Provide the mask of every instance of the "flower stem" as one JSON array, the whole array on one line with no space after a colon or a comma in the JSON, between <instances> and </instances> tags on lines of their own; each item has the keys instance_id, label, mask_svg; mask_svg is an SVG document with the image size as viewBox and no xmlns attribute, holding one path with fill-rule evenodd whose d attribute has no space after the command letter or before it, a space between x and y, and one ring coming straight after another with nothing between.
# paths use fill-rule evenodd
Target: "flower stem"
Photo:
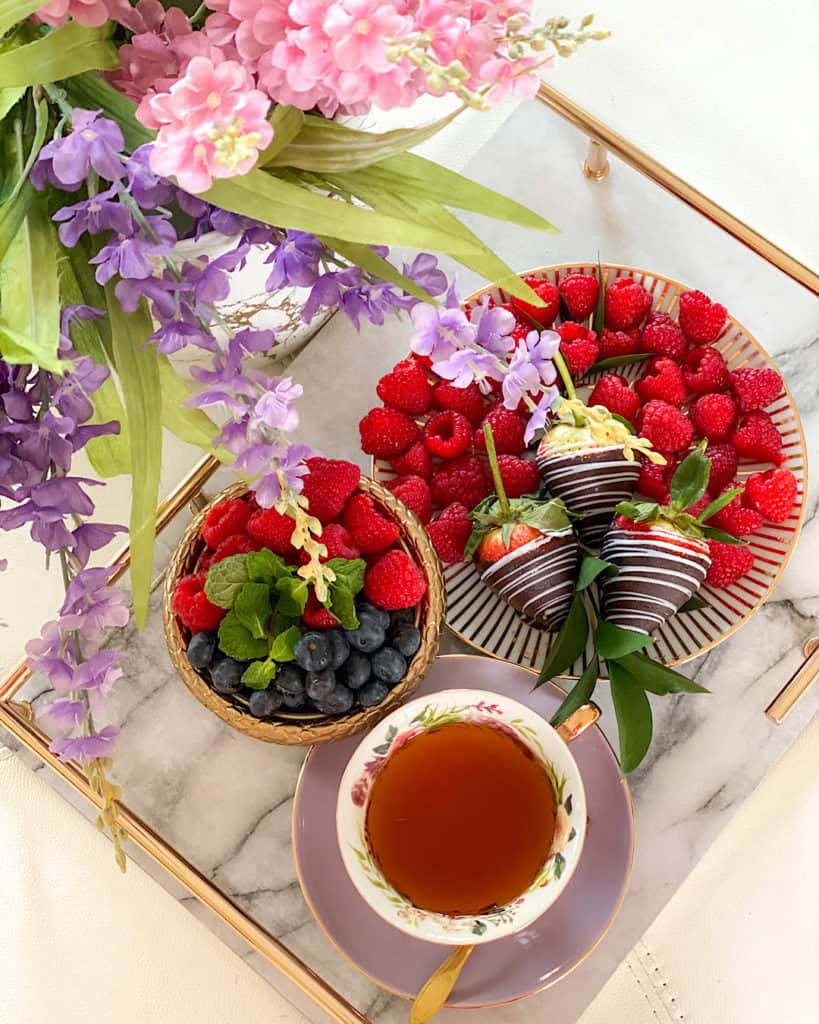
<instances>
[{"instance_id":1,"label":"flower stem","mask_svg":"<svg viewBox=\"0 0 819 1024\"><path fill-rule=\"evenodd\" d=\"M496 492L500 506L502 518L511 516L511 508L508 500L500 473L492 428L490 424L486 423L483 430L486 446L486 450Z\"/></svg>"},{"instance_id":2,"label":"flower stem","mask_svg":"<svg viewBox=\"0 0 819 1024\"><path fill-rule=\"evenodd\" d=\"M559 350L554 354L553 361L565 388L568 398L572 399L576 399L576 392L572 378L562 353Z\"/></svg>"}]
</instances>

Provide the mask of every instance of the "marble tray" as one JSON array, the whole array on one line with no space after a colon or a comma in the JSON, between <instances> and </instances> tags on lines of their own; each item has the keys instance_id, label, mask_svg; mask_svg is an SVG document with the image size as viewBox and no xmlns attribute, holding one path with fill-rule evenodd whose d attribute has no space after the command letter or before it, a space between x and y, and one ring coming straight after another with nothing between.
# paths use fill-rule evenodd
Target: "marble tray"
<instances>
[{"instance_id":1,"label":"marble tray","mask_svg":"<svg viewBox=\"0 0 819 1024\"><path fill-rule=\"evenodd\" d=\"M234 733L199 705L172 671L164 644L159 611L162 560L190 517L185 510L168 526L159 549L158 581L147 631L127 635L126 680L113 691L110 717L122 727L114 770L128 806L157 837L185 858L217 897L205 903L132 842L128 853L316 1022L330 1019L395 1024L407 1020L407 1004L378 989L335 952L312 919L297 884L289 840L292 796L304 750L266 745ZM711 690L710 695L655 699L655 740L644 764L631 780L637 826L637 849L631 887L612 929L590 957L557 986L525 1002L470 1013L476 1024L521 1024L533 1020L572 1023L691 870L740 803L787 748L819 703L819 693L809 694L781 727L772 725L763 710L797 665L819 603L814 567L819 549L815 487L806 497L807 513L799 550L771 598L749 623L723 644L684 669ZM522 106L476 157L466 172L523 200L564 226L563 235L540 236L481 221L482 235L515 267L595 257L651 268L702 288L724 302L772 352L792 387L813 452L819 439L817 391L804 367L817 365L817 307L809 294L702 219L618 163L605 183L590 183L578 173L586 143L577 132L537 105ZM291 372L304 386L301 435L331 456L358 453L356 421L372 403L376 379L407 349L407 326L355 333L336 316L292 365ZM254 937L266 932L336 991L345 1003L311 1002L262 953ZM94 812L78 792L51 771L48 778L89 817ZM39 703L43 682L33 677L16 697ZM614 739L613 714L602 687L603 727ZM209 908L234 906L233 927ZM214 492L230 480L222 474L207 487ZM456 640L447 638L443 651L464 650ZM465 293L478 282L464 274ZM457 1019L453 1011L445 1011L441 1024Z\"/></svg>"}]
</instances>

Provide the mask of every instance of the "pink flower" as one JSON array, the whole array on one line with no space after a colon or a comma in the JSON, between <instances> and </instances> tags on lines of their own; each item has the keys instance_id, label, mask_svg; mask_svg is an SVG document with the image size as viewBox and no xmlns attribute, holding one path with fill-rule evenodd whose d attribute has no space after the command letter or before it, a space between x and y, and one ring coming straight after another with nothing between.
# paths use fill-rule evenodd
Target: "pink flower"
<instances>
[{"instance_id":1,"label":"pink flower","mask_svg":"<svg viewBox=\"0 0 819 1024\"><path fill-rule=\"evenodd\" d=\"M410 19L399 15L391 4L380 4L378 0L342 0L330 6L323 27L331 42L330 48L336 66L342 71L387 71L390 65L386 57L387 46L389 42L402 36L412 27Z\"/></svg>"},{"instance_id":2,"label":"pink flower","mask_svg":"<svg viewBox=\"0 0 819 1024\"><path fill-rule=\"evenodd\" d=\"M54 27L58 27L65 23L69 17L81 24L90 27L98 27L104 24L109 18L108 6L104 0L52 0L36 12L35 19Z\"/></svg>"},{"instance_id":3,"label":"pink flower","mask_svg":"<svg viewBox=\"0 0 819 1024\"><path fill-rule=\"evenodd\" d=\"M536 74L520 74L525 69L540 63L532 59L518 61L513 64L503 58L496 58L485 62L480 68L479 76L482 83L492 85L488 97L493 102L499 102L511 95L523 98L532 98L536 93L541 82Z\"/></svg>"}]
</instances>

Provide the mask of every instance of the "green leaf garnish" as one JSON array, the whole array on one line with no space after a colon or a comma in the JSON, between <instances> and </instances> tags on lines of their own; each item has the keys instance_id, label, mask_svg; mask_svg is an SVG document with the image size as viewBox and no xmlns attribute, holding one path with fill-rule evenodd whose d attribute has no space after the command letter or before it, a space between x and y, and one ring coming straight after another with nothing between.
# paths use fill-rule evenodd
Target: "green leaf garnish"
<instances>
[{"instance_id":1,"label":"green leaf garnish","mask_svg":"<svg viewBox=\"0 0 819 1024\"><path fill-rule=\"evenodd\" d=\"M277 666L275 661L267 660L263 661L255 661L248 665L242 676L242 682L244 686L253 689L266 689L275 677L277 670Z\"/></svg>"},{"instance_id":2,"label":"green leaf garnish","mask_svg":"<svg viewBox=\"0 0 819 1024\"><path fill-rule=\"evenodd\" d=\"M592 321L592 328L599 336L605 325L605 282L601 263L598 256L596 277L598 282L598 297L596 307Z\"/></svg>"},{"instance_id":3,"label":"green leaf garnish","mask_svg":"<svg viewBox=\"0 0 819 1024\"><path fill-rule=\"evenodd\" d=\"M246 582L239 590L233 604L233 610L239 622L249 630L254 638L260 639L267 636L267 625L273 610L270 598L270 590L268 584L256 582Z\"/></svg>"},{"instance_id":4,"label":"green leaf garnish","mask_svg":"<svg viewBox=\"0 0 819 1024\"><path fill-rule=\"evenodd\" d=\"M359 558L355 559L333 558L328 561L328 566L336 574L336 584L343 583L354 596L363 589L366 564L364 559Z\"/></svg>"},{"instance_id":5,"label":"green leaf garnish","mask_svg":"<svg viewBox=\"0 0 819 1024\"><path fill-rule=\"evenodd\" d=\"M277 610L284 615L297 617L303 613L307 602L309 589L307 581L299 577L287 576L276 580L275 589L278 594Z\"/></svg>"},{"instance_id":6,"label":"green leaf garnish","mask_svg":"<svg viewBox=\"0 0 819 1024\"><path fill-rule=\"evenodd\" d=\"M723 543L735 545L741 545L745 543L743 540L715 527L710 526L706 524L699 524L699 532L706 538L722 542Z\"/></svg>"},{"instance_id":7,"label":"green leaf garnish","mask_svg":"<svg viewBox=\"0 0 819 1024\"><path fill-rule=\"evenodd\" d=\"M584 651L588 634L589 623L581 593L575 593L567 617L557 634L537 677L535 688L550 680L570 667Z\"/></svg>"},{"instance_id":8,"label":"green leaf garnish","mask_svg":"<svg viewBox=\"0 0 819 1024\"><path fill-rule=\"evenodd\" d=\"M292 575L293 568L287 565L281 557L270 550L265 548L257 552L252 552L246 555L247 574L250 580L271 585L277 580Z\"/></svg>"},{"instance_id":9,"label":"green leaf garnish","mask_svg":"<svg viewBox=\"0 0 819 1024\"><path fill-rule=\"evenodd\" d=\"M285 662L293 660L294 657L295 647L302 635L302 631L300 627L294 625L275 636L270 647L270 651L269 658L277 662Z\"/></svg>"},{"instance_id":10,"label":"green leaf garnish","mask_svg":"<svg viewBox=\"0 0 819 1024\"><path fill-rule=\"evenodd\" d=\"M642 761L651 743L653 725L651 707L644 689L616 662L610 662L609 667L611 692L618 728L620 763L623 772L627 774L634 770Z\"/></svg>"},{"instance_id":11,"label":"green leaf garnish","mask_svg":"<svg viewBox=\"0 0 819 1024\"><path fill-rule=\"evenodd\" d=\"M608 660L621 658L636 651L641 650L654 642L653 638L645 634L620 627L608 622L601 620L598 624L595 635L595 647L599 655Z\"/></svg>"},{"instance_id":12,"label":"green leaf garnish","mask_svg":"<svg viewBox=\"0 0 819 1024\"><path fill-rule=\"evenodd\" d=\"M595 653L576 683L568 693L550 721L551 726L556 727L582 706L588 703L592 696L599 676L599 661Z\"/></svg>"},{"instance_id":13,"label":"green leaf garnish","mask_svg":"<svg viewBox=\"0 0 819 1024\"><path fill-rule=\"evenodd\" d=\"M637 436L638 433L634 425L626 418L615 412L610 412L611 417L626 427L630 434Z\"/></svg>"},{"instance_id":14,"label":"green leaf garnish","mask_svg":"<svg viewBox=\"0 0 819 1024\"><path fill-rule=\"evenodd\" d=\"M719 511L744 492L744 486L728 489L708 504L697 517L697 521L701 523L710 518Z\"/></svg>"},{"instance_id":15,"label":"green leaf garnish","mask_svg":"<svg viewBox=\"0 0 819 1024\"><path fill-rule=\"evenodd\" d=\"M627 672L630 678L645 690L661 696L673 693L705 693L709 691L680 673L641 653L634 652L619 658L615 663ZM613 667L611 662L609 668Z\"/></svg>"},{"instance_id":16,"label":"green leaf garnish","mask_svg":"<svg viewBox=\"0 0 819 1024\"><path fill-rule=\"evenodd\" d=\"M248 581L247 554L237 554L223 559L209 568L205 585L205 593L208 600L219 607L231 610L239 592Z\"/></svg>"},{"instance_id":17,"label":"green leaf garnish","mask_svg":"<svg viewBox=\"0 0 819 1024\"><path fill-rule=\"evenodd\" d=\"M634 353L611 357L600 360L591 366L584 376L587 377L599 371L610 369L632 364L643 361L652 357L653 353Z\"/></svg>"},{"instance_id":18,"label":"green leaf garnish","mask_svg":"<svg viewBox=\"0 0 819 1024\"><path fill-rule=\"evenodd\" d=\"M670 494L672 507L678 511L683 511L693 505L702 498L706 491L711 469L711 462L703 453L706 441L704 441L683 460L673 475L670 486Z\"/></svg>"},{"instance_id":19,"label":"green leaf garnish","mask_svg":"<svg viewBox=\"0 0 819 1024\"><path fill-rule=\"evenodd\" d=\"M709 603L698 596L694 595L677 610L680 613L691 612L697 610L711 607Z\"/></svg>"},{"instance_id":20,"label":"green leaf garnish","mask_svg":"<svg viewBox=\"0 0 819 1024\"><path fill-rule=\"evenodd\" d=\"M266 657L268 653L268 643L267 639L254 638L249 629L241 623L234 611L229 611L220 624L218 634L218 644L221 651L228 656L241 661L253 660Z\"/></svg>"},{"instance_id":21,"label":"green leaf garnish","mask_svg":"<svg viewBox=\"0 0 819 1024\"><path fill-rule=\"evenodd\" d=\"M602 574L616 574L620 568L613 563L583 551L575 590L580 591L585 590L590 584Z\"/></svg>"},{"instance_id":22,"label":"green leaf garnish","mask_svg":"<svg viewBox=\"0 0 819 1024\"><path fill-rule=\"evenodd\" d=\"M355 629L360 625L355 609L354 596L350 590L342 583L335 582L330 585L328 609L339 619L344 629Z\"/></svg>"}]
</instances>

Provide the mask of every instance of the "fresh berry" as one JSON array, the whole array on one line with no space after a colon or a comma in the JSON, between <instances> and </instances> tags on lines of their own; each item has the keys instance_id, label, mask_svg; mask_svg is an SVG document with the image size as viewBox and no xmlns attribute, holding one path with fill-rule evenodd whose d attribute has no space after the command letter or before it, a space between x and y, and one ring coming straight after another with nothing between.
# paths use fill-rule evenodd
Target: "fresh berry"
<instances>
[{"instance_id":1,"label":"fresh berry","mask_svg":"<svg viewBox=\"0 0 819 1024\"><path fill-rule=\"evenodd\" d=\"M216 504L209 510L204 520L201 530L202 535L208 546L214 549L218 548L221 543L229 537L243 532L251 513L251 509L246 501L239 499L231 499Z\"/></svg>"},{"instance_id":2,"label":"fresh berry","mask_svg":"<svg viewBox=\"0 0 819 1024\"><path fill-rule=\"evenodd\" d=\"M443 410L430 418L425 424L422 431L423 443L432 455L445 459L451 459L463 454L470 448L472 440L472 425L465 416L452 410Z\"/></svg>"},{"instance_id":3,"label":"fresh berry","mask_svg":"<svg viewBox=\"0 0 819 1024\"><path fill-rule=\"evenodd\" d=\"M543 301L544 305L538 306L514 297L510 301L511 305L516 314L525 319L531 319L542 328L551 328L558 314L560 294L557 287L549 282L535 277L525 277L524 281Z\"/></svg>"},{"instance_id":4,"label":"fresh berry","mask_svg":"<svg viewBox=\"0 0 819 1024\"><path fill-rule=\"evenodd\" d=\"M332 654L330 644L325 634L317 631L307 631L297 642L294 649L294 659L297 665L307 672L319 672L328 667L330 663Z\"/></svg>"},{"instance_id":5,"label":"fresh berry","mask_svg":"<svg viewBox=\"0 0 819 1024\"><path fill-rule=\"evenodd\" d=\"M351 648L348 640L342 629L335 629L325 634L330 644L331 652L331 657L330 668L334 670L338 669L345 663L351 652Z\"/></svg>"},{"instance_id":6,"label":"fresh berry","mask_svg":"<svg viewBox=\"0 0 819 1024\"><path fill-rule=\"evenodd\" d=\"M726 506L721 509L708 520L709 524L737 537L747 536L759 529L764 519L758 510L743 505L743 495L738 495Z\"/></svg>"},{"instance_id":7,"label":"fresh berry","mask_svg":"<svg viewBox=\"0 0 819 1024\"><path fill-rule=\"evenodd\" d=\"M432 389L424 369L414 359L410 358L397 363L391 372L381 378L376 387L377 393L386 406L400 410L414 416L425 413L430 407L432 400Z\"/></svg>"},{"instance_id":8,"label":"fresh berry","mask_svg":"<svg viewBox=\"0 0 819 1024\"><path fill-rule=\"evenodd\" d=\"M475 383L470 383L464 388L460 388L447 381L441 381L434 386L432 396L434 405L441 409L454 411L462 414L474 425L479 423L484 413L484 399L479 389Z\"/></svg>"},{"instance_id":9,"label":"fresh berry","mask_svg":"<svg viewBox=\"0 0 819 1024\"><path fill-rule=\"evenodd\" d=\"M281 708L283 701L282 695L274 688L269 687L266 689L253 691L248 700L248 708L251 714L257 718L269 718Z\"/></svg>"},{"instance_id":10,"label":"fresh berry","mask_svg":"<svg viewBox=\"0 0 819 1024\"><path fill-rule=\"evenodd\" d=\"M782 523L789 517L796 499L798 488L797 479L789 469L781 468L753 474L746 479L744 499L748 505L757 510L768 520L775 523Z\"/></svg>"},{"instance_id":11,"label":"fresh berry","mask_svg":"<svg viewBox=\"0 0 819 1024\"><path fill-rule=\"evenodd\" d=\"M516 498L526 494L534 493L538 490L540 480L536 464L532 461L524 459L518 456L505 454L498 456L498 462L501 478L508 498ZM486 480L491 484L491 472Z\"/></svg>"},{"instance_id":12,"label":"fresh berry","mask_svg":"<svg viewBox=\"0 0 819 1024\"><path fill-rule=\"evenodd\" d=\"M718 442L726 439L736 420L737 409L736 404L731 396L727 394L718 393L703 395L696 399L689 410L690 419L698 433L710 441Z\"/></svg>"},{"instance_id":13,"label":"fresh berry","mask_svg":"<svg viewBox=\"0 0 819 1024\"><path fill-rule=\"evenodd\" d=\"M625 277L614 280L607 288L605 295L605 325L613 330L628 330L639 326L645 318L651 308L652 302L651 294L632 278Z\"/></svg>"},{"instance_id":14,"label":"fresh berry","mask_svg":"<svg viewBox=\"0 0 819 1024\"><path fill-rule=\"evenodd\" d=\"M698 517L712 501L710 494L707 491L698 501L684 510L688 514L694 517Z\"/></svg>"},{"instance_id":15,"label":"fresh berry","mask_svg":"<svg viewBox=\"0 0 819 1024\"><path fill-rule=\"evenodd\" d=\"M694 430L690 420L677 408L661 400L652 400L643 407L640 418L640 434L650 440L656 449L664 454L679 452L688 447L694 435Z\"/></svg>"},{"instance_id":16,"label":"fresh berry","mask_svg":"<svg viewBox=\"0 0 819 1024\"><path fill-rule=\"evenodd\" d=\"M416 441L406 453L391 461L390 465L397 476L418 476L428 481L432 477L433 465L430 455L422 441Z\"/></svg>"},{"instance_id":17,"label":"fresh berry","mask_svg":"<svg viewBox=\"0 0 819 1024\"><path fill-rule=\"evenodd\" d=\"M729 378L727 367L722 354L715 348L708 346L691 349L685 357L685 365L682 372L687 389L694 394L704 394L720 391L727 386Z\"/></svg>"},{"instance_id":18,"label":"fresh berry","mask_svg":"<svg viewBox=\"0 0 819 1024\"><path fill-rule=\"evenodd\" d=\"M359 613L359 626L352 630L346 630L345 634L349 642L354 649L360 652L369 654L379 649L385 643L386 637L385 627L375 618L364 613Z\"/></svg>"},{"instance_id":19,"label":"fresh berry","mask_svg":"<svg viewBox=\"0 0 819 1024\"><path fill-rule=\"evenodd\" d=\"M350 689L342 684L337 683L329 695L319 701L315 702L316 709L322 714L333 715L339 715L347 713L352 707L355 701L355 697Z\"/></svg>"},{"instance_id":20,"label":"fresh berry","mask_svg":"<svg viewBox=\"0 0 819 1024\"><path fill-rule=\"evenodd\" d=\"M683 293L680 297L679 308L679 325L688 339L698 345L709 344L716 340L724 329L727 312L725 307L713 301L702 292L696 290Z\"/></svg>"},{"instance_id":21,"label":"fresh berry","mask_svg":"<svg viewBox=\"0 0 819 1024\"><path fill-rule=\"evenodd\" d=\"M357 690L366 684L371 677L372 672L370 659L364 653L353 650L339 672L340 680L352 690Z\"/></svg>"},{"instance_id":22,"label":"fresh berry","mask_svg":"<svg viewBox=\"0 0 819 1024\"><path fill-rule=\"evenodd\" d=\"M401 653L391 646L385 646L375 653L371 660L373 676L388 685L394 685L403 678L407 670L407 661Z\"/></svg>"},{"instance_id":23,"label":"fresh berry","mask_svg":"<svg viewBox=\"0 0 819 1024\"><path fill-rule=\"evenodd\" d=\"M213 689L220 694L229 695L238 692L242 686L242 677L246 664L225 656L211 669L210 676Z\"/></svg>"},{"instance_id":24,"label":"fresh berry","mask_svg":"<svg viewBox=\"0 0 819 1024\"><path fill-rule=\"evenodd\" d=\"M390 459L405 453L418 437L418 426L409 416L395 409L375 408L366 414L359 423L361 447L364 452L379 458Z\"/></svg>"},{"instance_id":25,"label":"fresh berry","mask_svg":"<svg viewBox=\"0 0 819 1024\"><path fill-rule=\"evenodd\" d=\"M578 379L584 375L597 360L599 351L596 333L580 324L571 321L567 321L557 326L557 332L561 337L560 351L564 358L572 377Z\"/></svg>"},{"instance_id":26,"label":"fresh berry","mask_svg":"<svg viewBox=\"0 0 819 1024\"><path fill-rule=\"evenodd\" d=\"M740 456L758 461L769 462L779 465L782 460L782 439L776 426L770 416L762 411L753 411L744 415L730 437L730 442Z\"/></svg>"},{"instance_id":27,"label":"fresh berry","mask_svg":"<svg viewBox=\"0 0 819 1024\"><path fill-rule=\"evenodd\" d=\"M367 598L382 609L389 610L414 606L420 601L427 589L426 580L422 571L405 551L391 550L382 555L370 565L365 577L364 592Z\"/></svg>"},{"instance_id":28,"label":"fresh berry","mask_svg":"<svg viewBox=\"0 0 819 1024\"><path fill-rule=\"evenodd\" d=\"M285 704L289 707L296 707L302 702L304 695L304 672L295 664L289 663L279 667L274 680L274 686L285 698Z\"/></svg>"},{"instance_id":29,"label":"fresh berry","mask_svg":"<svg viewBox=\"0 0 819 1024\"><path fill-rule=\"evenodd\" d=\"M668 498L670 479L676 466L674 460L663 465L659 465L651 461L646 457L641 457L641 467L636 489L643 495L660 503L665 503Z\"/></svg>"},{"instance_id":30,"label":"fresh berry","mask_svg":"<svg viewBox=\"0 0 819 1024\"><path fill-rule=\"evenodd\" d=\"M425 480L416 476L400 477L386 485L388 489L425 524L430 521L432 513L432 500L429 486Z\"/></svg>"},{"instance_id":31,"label":"fresh berry","mask_svg":"<svg viewBox=\"0 0 819 1024\"><path fill-rule=\"evenodd\" d=\"M403 623L396 629L392 631L390 637L392 646L401 654L406 658L411 658L418 650L421 644L421 631L413 624Z\"/></svg>"},{"instance_id":32,"label":"fresh berry","mask_svg":"<svg viewBox=\"0 0 819 1024\"><path fill-rule=\"evenodd\" d=\"M525 449L525 421L515 412L506 408L502 403L498 403L490 409L479 428L475 434L475 444L478 449L485 452L486 446L483 428L486 423L491 426L494 438L495 447L498 454L521 454Z\"/></svg>"},{"instance_id":33,"label":"fresh berry","mask_svg":"<svg viewBox=\"0 0 819 1024\"><path fill-rule=\"evenodd\" d=\"M706 581L716 588L725 588L730 586L742 577L753 567L754 557L749 547L744 544L731 544L713 540L708 543L711 563L706 576Z\"/></svg>"},{"instance_id":34,"label":"fresh berry","mask_svg":"<svg viewBox=\"0 0 819 1024\"><path fill-rule=\"evenodd\" d=\"M215 633L203 631L193 634L188 644L186 653L191 666L195 669L200 670L208 667L211 663L215 654L217 637Z\"/></svg>"},{"instance_id":35,"label":"fresh berry","mask_svg":"<svg viewBox=\"0 0 819 1024\"><path fill-rule=\"evenodd\" d=\"M635 390L644 403L653 399L661 399L672 405L681 406L687 397L687 392L683 377L683 372L677 362L670 358L658 356L650 360L644 373L635 383Z\"/></svg>"},{"instance_id":36,"label":"fresh berry","mask_svg":"<svg viewBox=\"0 0 819 1024\"><path fill-rule=\"evenodd\" d=\"M734 479L738 465L738 457L736 451L730 444L721 443L719 444L709 444L704 453L711 463L708 485L710 491L715 494L719 493Z\"/></svg>"},{"instance_id":37,"label":"fresh berry","mask_svg":"<svg viewBox=\"0 0 819 1024\"><path fill-rule=\"evenodd\" d=\"M625 377L619 374L608 372L599 378L588 400L589 406L598 405L603 406L612 412L630 421L634 418L640 407L640 398L630 387Z\"/></svg>"},{"instance_id":38,"label":"fresh berry","mask_svg":"<svg viewBox=\"0 0 819 1024\"><path fill-rule=\"evenodd\" d=\"M329 523L340 515L349 497L357 489L360 479L360 469L349 461L316 457L307 460L306 464L310 473L304 477L302 495L308 499L310 514L314 515L323 523Z\"/></svg>"},{"instance_id":39,"label":"fresh berry","mask_svg":"<svg viewBox=\"0 0 819 1024\"><path fill-rule=\"evenodd\" d=\"M327 548L327 554L319 559L324 562L334 558L354 559L360 557L360 552L354 543L351 534L342 524L332 523L324 527L319 542Z\"/></svg>"},{"instance_id":40,"label":"fresh berry","mask_svg":"<svg viewBox=\"0 0 819 1024\"><path fill-rule=\"evenodd\" d=\"M183 577L176 586L172 600L172 608L186 627L194 633L215 630L227 611L212 604L207 598L204 591L206 576L201 573Z\"/></svg>"},{"instance_id":41,"label":"fresh berry","mask_svg":"<svg viewBox=\"0 0 819 1024\"><path fill-rule=\"evenodd\" d=\"M372 553L381 551L387 548L397 540L400 532L397 524L381 515L376 509L372 498L363 494L356 494L348 501L344 514L344 525L349 531L354 545L363 553Z\"/></svg>"},{"instance_id":42,"label":"fresh berry","mask_svg":"<svg viewBox=\"0 0 819 1024\"><path fill-rule=\"evenodd\" d=\"M637 328L626 331L620 331L604 328L598 340L599 345L598 360L617 358L640 352L641 331Z\"/></svg>"},{"instance_id":43,"label":"fresh berry","mask_svg":"<svg viewBox=\"0 0 819 1024\"><path fill-rule=\"evenodd\" d=\"M427 527L427 531L442 563L446 565L461 562L464 556L464 549L472 530L472 525L467 507L459 502L454 502L445 509L438 518Z\"/></svg>"},{"instance_id":44,"label":"fresh berry","mask_svg":"<svg viewBox=\"0 0 819 1024\"><path fill-rule=\"evenodd\" d=\"M361 687L358 692L357 697L359 705L364 708L376 706L381 703L389 695L389 689L385 683L377 680L372 680Z\"/></svg>"},{"instance_id":45,"label":"fresh berry","mask_svg":"<svg viewBox=\"0 0 819 1024\"><path fill-rule=\"evenodd\" d=\"M436 505L446 506L454 502L460 502L471 509L481 501L491 490L486 481L481 461L476 456L466 455L440 466L434 473L431 484L432 497Z\"/></svg>"},{"instance_id":46,"label":"fresh berry","mask_svg":"<svg viewBox=\"0 0 819 1024\"><path fill-rule=\"evenodd\" d=\"M315 702L320 702L327 697L334 689L336 685L336 678L335 673L329 666L321 671L307 671L305 678L305 691L308 697Z\"/></svg>"},{"instance_id":47,"label":"fresh berry","mask_svg":"<svg viewBox=\"0 0 819 1024\"><path fill-rule=\"evenodd\" d=\"M489 563L496 562L510 552L516 550L533 540L542 536L542 532L527 524L519 523L512 528L507 540L504 539L502 528L494 529L483 537L478 546L477 555L481 561Z\"/></svg>"},{"instance_id":48,"label":"fresh berry","mask_svg":"<svg viewBox=\"0 0 819 1024\"><path fill-rule=\"evenodd\" d=\"M362 600L357 603L359 617L368 617L375 620L383 631L389 630L392 621L392 617L390 613L365 600Z\"/></svg>"},{"instance_id":49,"label":"fresh berry","mask_svg":"<svg viewBox=\"0 0 819 1024\"><path fill-rule=\"evenodd\" d=\"M340 625L339 620L323 605L317 599L311 586L308 595L308 599L302 617L305 624L312 630L320 629L324 630L335 629Z\"/></svg>"},{"instance_id":50,"label":"fresh berry","mask_svg":"<svg viewBox=\"0 0 819 1024\"><path fill-rule=\"evenodd\" d=\"M291 517L283 515L273 508L268 509L261 509L253 514L248 521L247 530L251 537L261 542L265 547L278 554L285 555L293 551L291 539L295 524Z\"/></svg>"},{"instance_id":51,"label":"fresh berry","mask_svg":"<svg viewBox=\"0 0 819 1024\"><path fill-rule=\"evenodd\" d=\"M640 347L641 351L663 355L679 361L687 353L688 343L678 324L667 314L662 312L651 312L642 333Z\"/></svg>"},{"instance_id":52,"label":"fresh berry","mask_svg":"<svg viewBox=\"0 0 819 1024\"><path fill-rule=\"evenodd\" d=\"M756 368L748 367L731 372L729 378L740 410L746 412L763 409L771 403L782 394L783 385L781 375L771 368Z\"/></svg>"},{"instance_id":53,"label":"fresh berry","mask_svg":"<svg viewBox=\"0 0 819 1024\"><path fill-rule=\"evenodd\" d=\"M558 288L559 292L571 319L576 320L584 320L594 312L597 302L599 290L599 285L596 277L579 273L574 273L567 276L560 281Z\"/></svg>"},{"instance_id":54,"label":"fresh berry","mask_svg":"<svg viewBox=\"0 0 819 1024\"><path fill-rule=\"evenodd\" d=\"M245 534L236 534L223 541L215 551L202 556L199 562L198 571L205 572L213 565L232 555L247 553L260 550L263 545L261 541Z\"/></svg>"}]
</instances>

